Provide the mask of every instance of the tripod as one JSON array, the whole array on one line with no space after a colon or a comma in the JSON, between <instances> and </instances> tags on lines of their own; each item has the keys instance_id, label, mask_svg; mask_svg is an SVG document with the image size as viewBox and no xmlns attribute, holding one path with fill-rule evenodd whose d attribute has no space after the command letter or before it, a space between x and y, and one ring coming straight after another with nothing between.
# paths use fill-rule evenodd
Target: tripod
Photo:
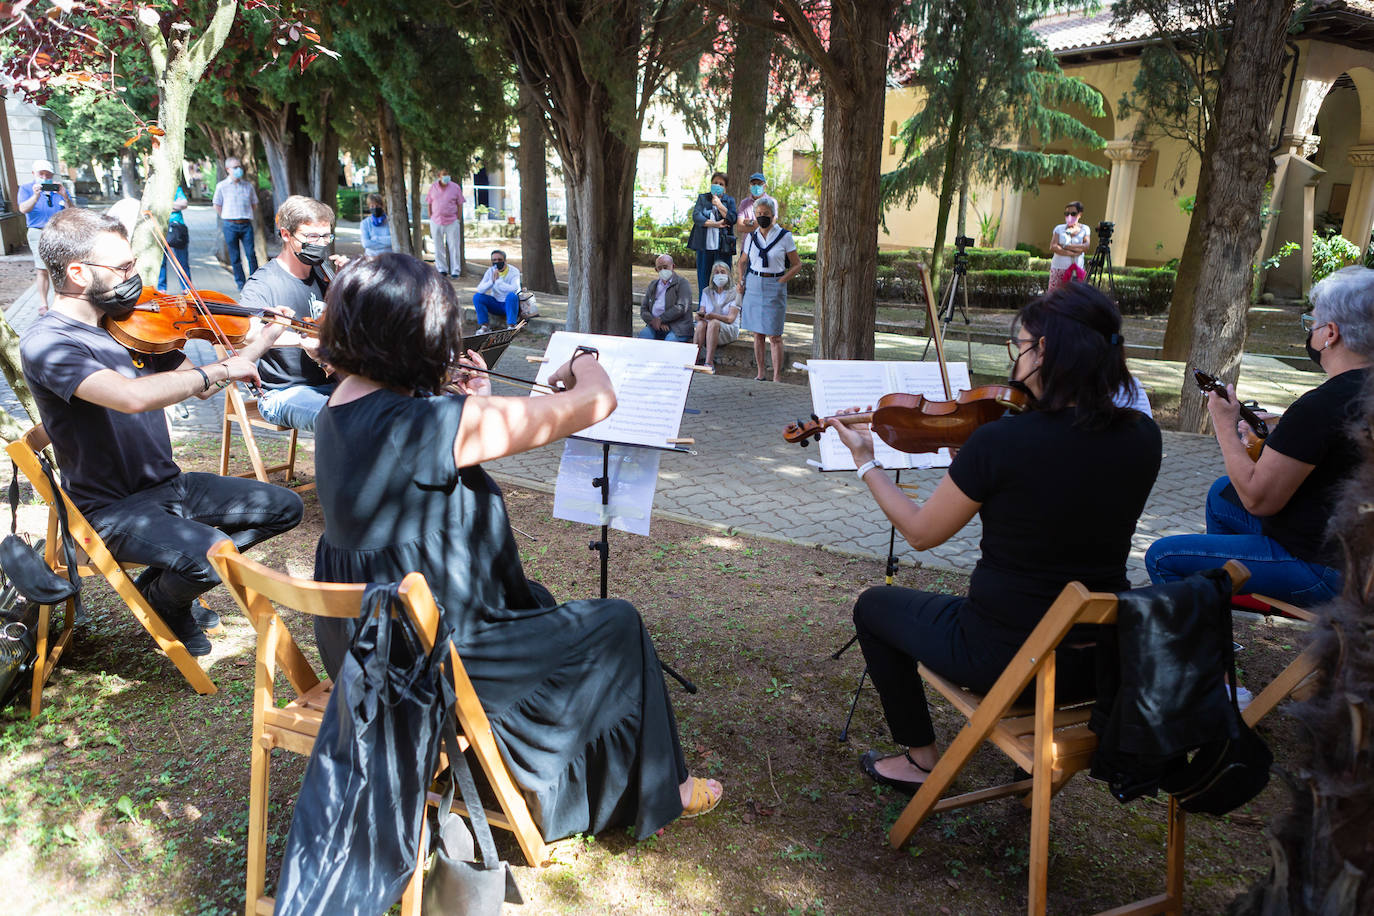
<instances>
[{"instance_id":1,"label":"tripod","mask_svg":"<svg viewBox=\"0 0 1374 916\"><path fill-rule=\"evenodd\" d=\"M1092 285L1102 290L1102 278L1105 271L1110 296L1114 301L1117 297L1114 281L1114 274L1111 257L1111 233L1102 233L1099 225L1099 241L1090 261L1088 269L1087 282Z\"/></svg>"},{"instance_id":2,"label":"tripod","mask_svg":"<svg viewBox=\"0 0 1374 916\"><path fill-rule=\"evenodd\" d=\"M966 327L966 341L968 348L969 365L972 366L970 320L968 313L967 273L969 260L963 245L956 243L956 250L951 278L938 314L935 327L931 327L921 359L925 360L936 334L940 334L940 340L943 341L949 325L953 320L957 309Z\"/></svg>"}]
</instances>

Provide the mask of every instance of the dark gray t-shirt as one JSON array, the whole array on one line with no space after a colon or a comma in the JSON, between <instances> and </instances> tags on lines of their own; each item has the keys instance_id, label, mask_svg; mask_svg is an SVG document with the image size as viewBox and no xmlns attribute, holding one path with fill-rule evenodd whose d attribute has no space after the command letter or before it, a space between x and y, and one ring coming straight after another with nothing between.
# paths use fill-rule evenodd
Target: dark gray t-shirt
<instances>
[{"instance_id":1,"label":"dark gray t-shirt","mask_svg":"<svg viewBox=\"0 0 1374 916\"><path fill-rule=\"evenodd\" d=\"M240 295L239 304L256 308L287 307L299 318L317 319L323 309L327 285L317 267L305 281L292 275L274 258L254 273L247 281ZM323 370L298 347L278 347L270 350L259 359L258 368L263 388L272 389L326 384L329 380Z\"/></svg>"},{"instance_id":2,"label":"dark gray t-shirt","mask_svg":"<svg viewBox=\"0 0 1374 916\"><path fill-rule=\"evenodd\" d=\"M38 405L40 417L52 441L65 486L75 504L86 515L120 499L177 476L181 472L173 459L166 419L161 409L128 415L84 400L74 395L77 388L88 376L109 368L130 379L177 368L187 359L179 350L159 355L133 354L114 340L106 331L50 310L25 332L21 339L22 370Z\"/></svg>"}]
</instances>

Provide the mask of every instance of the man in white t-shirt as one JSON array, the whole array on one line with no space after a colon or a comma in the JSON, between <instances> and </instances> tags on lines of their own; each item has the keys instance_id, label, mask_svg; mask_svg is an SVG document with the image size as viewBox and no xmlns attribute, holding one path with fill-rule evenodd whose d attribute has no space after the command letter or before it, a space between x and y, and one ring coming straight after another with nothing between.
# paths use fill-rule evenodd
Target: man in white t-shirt
<instances>
[{"instance_id":1,"label":"man in white t-shirt","mask_svg":"<svg viewBox=\"0 0 1374 916\"><path fill-rule=\"evenodd\" d=\"M1047 293L1068 282L1087 279L1084 264L1084 255L1090 244L1090 232L1086 225L1081 223L1083 205L1078 201L1072 201L1065 207L1064 222L1053 229L1050 249L1052 253Z\"/></svg>"}]
</instances>

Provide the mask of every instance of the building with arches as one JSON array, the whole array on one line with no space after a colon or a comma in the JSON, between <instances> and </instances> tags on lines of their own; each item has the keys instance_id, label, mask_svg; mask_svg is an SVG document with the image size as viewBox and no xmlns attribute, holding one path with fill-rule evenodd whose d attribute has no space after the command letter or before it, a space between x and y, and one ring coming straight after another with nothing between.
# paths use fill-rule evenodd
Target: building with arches
<instances>
[{"instance_id":1,"label":"building with arches","mask_svg":"<svg viewBox=\"0 0 1374 916\"><path fill-rule=\"evenodd\" d=\"M990 186L974 187L966 231L988 245L994 227L996 246L1010 248L1025 242L1044 251L1066 203L1077 199L1085 205L1084 221L1095 228L1101 220L1115 223L1111 260L1116 264L1158 265L1181 256L1190 221L1187 205L1196 189L1201 162L1189 143L1147 129L1135 113L1121 114L1120 103L1130 92L1140 68L1140 53L1151 42L1152 30L1143 18L1115 25L1110 8L1098 13L1066 12L1041 20L1035 27L1068 75L1081 79L1101 94L1106 115L1098 119L1070 110L1103 137L1106 146L1097 150L1050 143L1045 151L1073 153L1106 169L1103 178L1045 179L1037 192L1018 192ZM1289 45L1291 52L1271 130L1275 168L1269 195L1270 217L1258 256L1267 257L1293 241L1300 251L1266 273L1265 288L1288 297L1306 294L1311 268L1313 231L1333 226L1361 248L1368 247L1374 225L1374 3L1369 0L1317 0ZM891 247L930 246L936 218L936 194L923 192L911 207L889 209L880 242ZM915 90L902 88L888 92L886 117L891 132L883 151L883 171L894 169L900 160L899 129L920 103ZM956 234L952 217L948 242Z\"/></svg>"}]
</instances>

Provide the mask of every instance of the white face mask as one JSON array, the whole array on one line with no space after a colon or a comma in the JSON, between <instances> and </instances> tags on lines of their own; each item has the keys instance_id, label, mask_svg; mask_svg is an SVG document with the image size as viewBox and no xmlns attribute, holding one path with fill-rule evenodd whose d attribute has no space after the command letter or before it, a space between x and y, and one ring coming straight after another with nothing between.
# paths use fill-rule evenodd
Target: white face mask
<instances>
[{"instance_id":1,"label":"white face mask","mask_svg":"<svg viewBox=\"0 0 1374 916\"><path fill-rule=\"evenodd\" d=\"M441 184L447 185L450 180L450 176L440 176L439 180Z\"/></svg>"},{"instance_id":2,"label":"white face mask","mask_svg":"<svg viewBox=\"0 0 1374 916\"><path fill-rule=\"evenodd\" d=\"M716 287L721 288L725 287L729 283L729 279L728 275L722 274L717 274L712 277L712 282Z\"/></svg>"},{"instance_id":3,"label":"white face mask","mask_svg":"<svg viewBox=\"0 0 1374 916\"><path fill-rule=\"evenodd\" d=\"M670 269L665 268L658 271L658 275L661 280L666 283L672 279L674 275L674 271Z\"/></svg>"}]
</instances>

